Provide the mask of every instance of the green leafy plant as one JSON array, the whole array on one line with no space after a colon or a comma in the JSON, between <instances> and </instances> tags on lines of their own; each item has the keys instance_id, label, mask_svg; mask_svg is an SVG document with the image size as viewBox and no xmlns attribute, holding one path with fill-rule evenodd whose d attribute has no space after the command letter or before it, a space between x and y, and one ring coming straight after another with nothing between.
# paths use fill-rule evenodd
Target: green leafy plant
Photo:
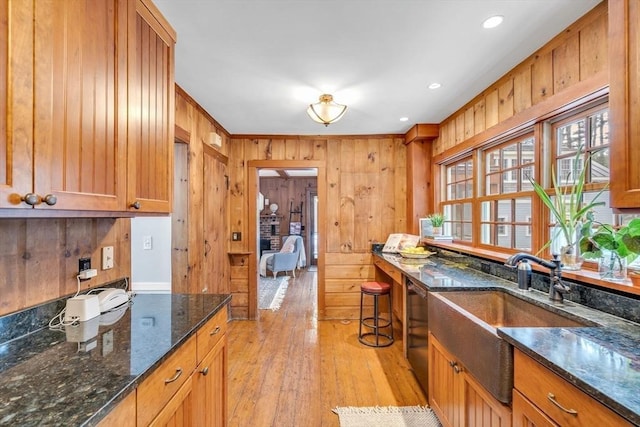
<instances>
[{"instance_id":1,"label":"green leafy plant","mask_svg":"<svg viewBox=\"0 0 640 427\"><path fill-rule=\"evenodd\" d=\"M591 211L597 206L603 206L605 202L597 202L598 198L606 188L601 189L590 203L583 203L583 197L585 186L586 174L591 158L587 158L577 177L574 171L578 170L582 150L578 150L571 169L564 181L569 185L563 185L563 181L557 179L554 168L551 169L551 174L554 192L552 198L541 185L529 177L531 183L536 194L551 213L566 242L577 241L579 236L574 237L577 228L584 234L590 230L583 226L587 213ZM553 236L544 246L541 251L548 247L552 242Z\"/></svg>"},{"instance_id":2,"label":"green leafy plant","mask_svg":"<svg viewBox=\"0 0 640 427\"><path fill-rule=\"evenodd\" d=\"M616 228L609 224L603 224L595 222L590 216L590 221L585 225L591 228L593 224L599 225L595 232L583 235L580 241L580 247L584 257L592 259L603 257L603 251L611 251L619 261L625 258L629 264L640 256L640 218L636 218L632 220L625 226Z\"/></svg>"},{"instance_id":3,"label":"green leafy plant","mask_svg":"<svg viewBox=\"0 0 640 427\"><path fill-rule=\"evenodd\" d=\"M434 213L429 215L428 214L427 218L431 223L433 227L442 227L443 224L445 220L445 216L442 214L438 213Z\"/></svg>"}]
</instances>

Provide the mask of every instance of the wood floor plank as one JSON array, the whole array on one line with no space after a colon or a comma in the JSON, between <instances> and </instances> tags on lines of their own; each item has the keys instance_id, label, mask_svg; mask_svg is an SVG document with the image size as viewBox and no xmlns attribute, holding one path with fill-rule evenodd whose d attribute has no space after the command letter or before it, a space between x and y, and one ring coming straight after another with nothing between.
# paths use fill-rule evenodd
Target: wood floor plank
<instances>
[{"instance_id":1,"label":"wood floor plank","mask_svg":"<svg viewBox=\"0 0 640 427\"><path fill-rule=\"evenodd\" d=\"M257 426L311 426L334 427L339 426L338 417L330 410L337 406L401 406L426 405L426 399L402 354L402 343L399 325L395 325L396 342L388 348L370 348L357 341L358 321L317 321L317 272L303 271L294 278L290 278L287 293L279 311L261 310L258 321L235 320L230 323L228 336L229 344L229 389L228 410L230 427Z\"/></svg>"}]
</instances>

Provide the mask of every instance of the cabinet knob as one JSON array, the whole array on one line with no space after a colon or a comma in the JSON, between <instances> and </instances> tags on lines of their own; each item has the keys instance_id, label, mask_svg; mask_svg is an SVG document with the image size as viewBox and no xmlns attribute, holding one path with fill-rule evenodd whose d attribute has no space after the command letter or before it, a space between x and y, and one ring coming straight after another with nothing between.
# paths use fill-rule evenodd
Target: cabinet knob
<instances>
[{"instance_id":1,"label":"cabinet knob","mask_svg":"<svg viewBox=\"0 0 640 427\"><path fill-rule=\"evenodd\" d=\"M47 205L52 206L56 204L57 202L57 198L55 195L51 194L47 194L43 199L43 200Z\"/></svg>"},{"instance_id":2,"label":"cabinet knob","mask_svg":"<svg viewBox=\"0 0 640 427\"><path fill-rule=\"evenodd\" d=\"M140 209L141 205L139 201L136 201L129 206L132 207L137 210Z\"/></svg>"},{"instance_id":3,"label":"cabinet knob","mask_svg":"<svg viewBox=\"0 0 640 427\"><path fill-rule=\"evenodd\" d=\"M40 202L40 200L39 196L33 193L28 193L23 197L20 199L30 206L34 206Z\"/></svg>"},{"instance_id":4,"label":"cabinet knob","mask_svg":"<svg viewBox=\"0 0 640 427\"><path fill-rule=\"evenodd\" d=\"M208 366L204 368L199 372L204 376L207 376L209 371L209 367Z\"/></svg>"}]
</instances>

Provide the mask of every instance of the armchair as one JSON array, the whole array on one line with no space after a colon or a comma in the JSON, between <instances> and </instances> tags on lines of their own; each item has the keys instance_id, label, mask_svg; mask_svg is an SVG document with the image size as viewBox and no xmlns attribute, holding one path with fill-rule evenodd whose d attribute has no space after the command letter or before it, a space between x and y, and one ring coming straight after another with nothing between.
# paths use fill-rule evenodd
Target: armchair
<instances>
[{"instance_id":1,"label":"armchair","mask_svg":"<svg viewBox=\"0 0 640 427\"><path fill-rule=\"evenodd\" d=\"M300 255L303 248L302 236L289 236L287 237L283 237L283 246L279 252L271 251L272 255L267 258L266 263L266 268L273 272L274 279L279 271L291 271L294 278L295 278L295 271L298 266ZM271 253L269 251L264 251L263 255Z\"/></svg>"}]
</instances>

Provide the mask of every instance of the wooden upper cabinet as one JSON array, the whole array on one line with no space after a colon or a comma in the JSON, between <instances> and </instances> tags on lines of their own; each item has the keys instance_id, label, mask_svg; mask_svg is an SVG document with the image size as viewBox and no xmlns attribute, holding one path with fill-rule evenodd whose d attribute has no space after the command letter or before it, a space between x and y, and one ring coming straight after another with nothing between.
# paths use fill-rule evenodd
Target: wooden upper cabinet
<instances>
[{"instance_id":1,"label":"wooden upper cabinet","mask_svg":"<svg viewBox=\"0 0 640 427\"><path fill-rule=\"evenodd\" d=\"M640 210L640 151L640 92L640 3L635 0L609 0L609 50L610 72L610 113L611 121L610 136L611 140L610 205L615 208Z\"/></svg>"},{"instance_id":2,"label":"wooden upper cabinet","mask_svg":"<svg viewBox=\"0 0 640 427\"><path fill-rule=\"evenodd\" d=\"M175 96L174 75L174 49L176 37L175 32L153 4L147 0L136 0L134 18L129 24L129 73L128 77L129 93L128 177L127 208L132 211L149 212L170 212L172 194L174 111Z\"/></svg>"},{"instance_id":3,"label":"wooden upper cabinet","mask_svg":"<svg viewBox=\"0 0 640 427\"><path fill-rule=\"evenodd\" d=\"M2 207L34 207L40 209L100 210L116 211L124 209L126 185L125 159L126 151L126 84L127 48L126 32L117 30L127 23L127 0L78 0L59 2L54 0L20 1L4 2L2 13L8 15L9 38L11 42L1 58L10 78L4 101L2 119L7 121L2 144L2 169L6 170L0 203ZM1 30L6 33L6 19Z\"/></svg>"},{"instance_id":4,"label":"wooden upper cabinet","mask_svg":"<svg viewBox=\"0 0 640 427\"><path fill-rule=\"evenodd\" d=\"M0 40L2 44L0 50L0 207L29 207L19 200L25 195L32 192L33 120L32 112L33 98L33 10L33 2L17 0L0 2Z\"/></svg>"}]
</instances>

